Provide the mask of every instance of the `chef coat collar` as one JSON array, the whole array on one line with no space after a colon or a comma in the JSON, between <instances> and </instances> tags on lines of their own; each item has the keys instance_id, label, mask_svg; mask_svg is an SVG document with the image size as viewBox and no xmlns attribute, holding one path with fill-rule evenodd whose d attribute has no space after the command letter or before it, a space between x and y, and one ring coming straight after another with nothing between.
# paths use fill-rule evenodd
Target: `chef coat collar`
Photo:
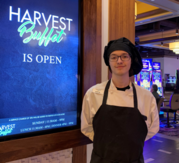
<instances>
[{"instance_id":1,"label":"chef coat collar","mask_svg":"<svg viewBox=\"0 0 179 163\"><path fill-rule=\"evenodd\" d=\"M125 92L127 96L128 95L133 95L133 89L131 80L129 84L130 88L131 89L127 89L124 91L121 92ZM112 80L111 78L111 83L109 89L111 91L117 91L118 93L119 89L118 91Z\"/></svg>"}]
</instances>

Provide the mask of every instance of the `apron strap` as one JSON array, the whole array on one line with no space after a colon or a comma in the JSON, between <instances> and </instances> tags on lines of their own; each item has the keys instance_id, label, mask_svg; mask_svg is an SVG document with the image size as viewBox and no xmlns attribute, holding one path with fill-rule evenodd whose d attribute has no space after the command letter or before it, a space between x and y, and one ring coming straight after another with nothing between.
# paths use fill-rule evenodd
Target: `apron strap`
<instances>
[{"instance_id":1,"label":"apron strap","mask_svg":"<svg viewBox=\"0 0 179 163\"><path fill-rule=\"evenodd\" d=\"M101 104L106 104L108 95L108 91L111 81L111 79L110 79L107 84L105 88L103 99L103 103ZM134 108L138 108L137 96L136 89L133 83L132 84L133 89L134 101Z\"/></svg>"},{"instance_id":2,"label":"apron strap","mask_svg":"<svg viewBox=\"0 0 179 163\"><path fill-rule=\"evenodd\" d=\"M108 95L108 91L111 81L111 79L110 79L107 84L105 88L103 99L103 103L101 104L106 104Z\"/></svg>"},{"instance_id":3,"label":"apron strap","mask_svg":"<svg viewBox=\"0 0 179 163\"><path fill-rule=\"evenodd\" d=\"M137 108L138 110L138 105L137 96L136 89L133 83L132 84L133 89L134 101L134 108Z\"/></svg>"}]
</instances>

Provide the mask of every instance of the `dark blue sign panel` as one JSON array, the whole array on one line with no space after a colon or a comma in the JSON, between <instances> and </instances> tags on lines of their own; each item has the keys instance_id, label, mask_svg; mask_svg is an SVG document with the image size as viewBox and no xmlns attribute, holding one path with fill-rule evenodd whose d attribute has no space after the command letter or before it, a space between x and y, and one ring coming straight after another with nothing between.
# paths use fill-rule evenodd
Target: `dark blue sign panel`
<instances>
[{"instance_id":1,"label":"dark blue sign panel","mask_svg":"<svg viewBox=\"0 0 179 163\"><path fill-rule=\"evenodd\" d=\"M79 4L78 0L25 0L7 0L9 1L2 0L0 7L0 76L0 137L12 134L17 134L42 130L72 126L77 125L78 77L78 58L79 36L78 30L79 28L78 12Z\"/></svg>"},{"instance_id":2,"label":"dark blue sign panel","mask_svg":"<svg viewBox=\"0 0 179 163\"><path fill-rule=\"evenodd\" d=\"M143 69L141 70L145 70L148 71L149 69L149 62L143 62Z\"/></svg>"},{"instance_id":3,"label":"dark blue sign panel","mask_svg":"<svg viewBox=\"0 0 179 163\"><path fill-rule=\"evenodd\" d=\"M142 62L148 62L149 64L149 70L147 71L152 71L152 59L142 59Z\"/></svg>"},{"instance_id":4,"label":"dark blue sign panel","mask_svg":"<svg viewBox=\"0 0 179 163\"><path fill-rule=\"evenodd\" d=\"M160 70L160 62L153 62L153 70Z\"/></svg>"}]
</instances>

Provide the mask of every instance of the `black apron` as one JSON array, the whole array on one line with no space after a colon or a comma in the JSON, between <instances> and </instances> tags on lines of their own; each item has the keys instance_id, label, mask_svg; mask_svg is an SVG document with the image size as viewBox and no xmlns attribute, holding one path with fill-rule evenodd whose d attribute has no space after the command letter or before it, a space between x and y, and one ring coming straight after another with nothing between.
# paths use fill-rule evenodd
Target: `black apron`
<instances>
[{"instance_id":1,"label":"black apron","mask_svg":"<svg viewBox=\"0 0 179 163\"><path fill-rule=\"evenodd\" d=\"M148 131L143 115L139 112L137 104L137 97L136 90L133 83L132 83L134 99L134 107L123 107L108 105L106 104L107 100L108 92L111 80L109 80L106 86L104 93L103 102L93 119L94 138L93 145L93 150L90 163L144 163L143 154L143 148L145 139Z\"/></svg>"}]
</instances>

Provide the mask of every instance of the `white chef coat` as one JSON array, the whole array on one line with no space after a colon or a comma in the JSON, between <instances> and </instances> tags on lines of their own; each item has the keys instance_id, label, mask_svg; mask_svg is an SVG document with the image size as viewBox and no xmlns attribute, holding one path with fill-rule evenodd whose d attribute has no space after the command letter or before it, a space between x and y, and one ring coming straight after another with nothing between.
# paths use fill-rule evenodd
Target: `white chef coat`
<instances>
[{"instance_id":1,"label":"white chef coat","mask_svg":"<svg viewBox=\"0 0 179 163\"><path fill-rule=\"evenodd\" d=\"M81 132L88 137L93 141L94 133L92 124L93 120L93 118L102 104L104 93L105 88L108 81L96 85L90 88L86 93L83 100L81 119ZM151 92L142 87L138 86L139 85L134 84L136 89L137 95L138 104L138 108L141 114L146 116L147 117L147 121L145 121L148 129L148 133L146 139L147 140L154 136L159 130L159 115L155 98L154 97ZM107 105L121 106L128 107L134 107L133 91L132 84L133 83L129 83L130 89L126 89L125 91L118 91L111 79L111 83L108 92Z\"/></svg>"}]
</instances>

